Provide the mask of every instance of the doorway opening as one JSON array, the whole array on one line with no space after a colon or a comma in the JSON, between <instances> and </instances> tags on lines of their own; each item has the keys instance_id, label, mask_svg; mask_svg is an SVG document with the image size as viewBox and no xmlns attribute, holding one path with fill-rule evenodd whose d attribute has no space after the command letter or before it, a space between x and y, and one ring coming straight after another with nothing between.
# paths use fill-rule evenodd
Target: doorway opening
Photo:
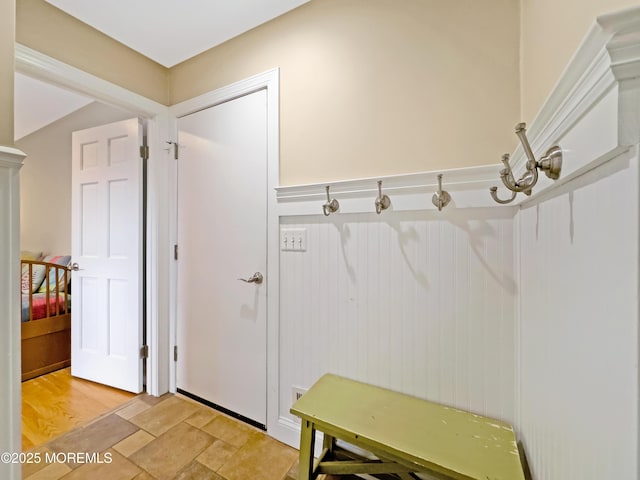
<instances>
[{"instance_id":1,"label":"doorway opening","mask_svg":"<svg viewBox=\"0 0 640 480\"><path fill-rule=\"evenodd\" d=\"M20 175L21 203L21 251L39 252L39 256L67 257L71 256L71 184L72 132L132 117L136 114L92 99L69 112L45 125L38 125L34 131L19 130L21 137L16 140L16 147L28 154ZM133 394L72 377L69 368L63 368L22 383L22 401L23 449L31 448L69 430L87 422L127 401ZM144 242L146 229L142 227L142 259L145 258ZM141 270L143 281L141 291L145 293L144 275L145 269L143 264ZM50 91L56 88L42 82L38 82ZM146 327L144 316L140 318L142 329ZM83 397L87 402L79 401ZM30 79L32 84L37 81ZM56 341L62 341L60 336Z\"/></svg>"},{"instance_id":2,"label":"doorway opening","mask_svg":"<svg viewBox=\"0 0 640 480\"><path fill-rule=\"evenodd\" d=\"M169 390L171 377L169 360L170 312L171 299L169 290L170 284L165 278L169 273L169 266L172 253L169 249L171 217L166 192L170 190L164 183L169 173L169 166L162 162L164 140L171 139L168 107L17 43L15 50L15 71L57 86L79 93L106 104L128 110L135 116L146 119L148 123L150 143L149 184L149 196L147 269L148 287L145 293L148 315L147 320L149 335L149 355L147 359L146 382L148 394L159 396ZM20 425L19 421L21 390L20 377L18 373L6 384L6 393L14 414L7 427L7 436L16 439L20 439ZM15 359L19 347L19 338L10 345L7 355ZM12 255L19 256L19 245L11 249ZM15 207L10 213L14 219L20 212Z\"/></svg>"}]
</instances>

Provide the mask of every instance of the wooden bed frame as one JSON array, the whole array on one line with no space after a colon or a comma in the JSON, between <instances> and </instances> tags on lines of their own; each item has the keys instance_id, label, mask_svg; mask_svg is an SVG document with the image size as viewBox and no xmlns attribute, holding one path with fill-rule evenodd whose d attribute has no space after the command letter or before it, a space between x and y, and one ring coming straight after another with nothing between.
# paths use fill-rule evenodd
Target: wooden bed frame
<instances>
[{"instance_id":1,"label":"wooden bed frame","mask_svg":"<svg viewBox=\"0 0 640 480\"><path fill-rule=\"evenodd\" d=\"M51 278L56 279L63 277L63 285L68 285L70 277L70 267L34 260L21 260L22 266L27 266L31 280L34 265L44 265L46 273L43 284L46 288L46 295L47 301L43 318L34 319L33 299L34 293L23 294L23 298L28 296L29 302L29 320L21 322L22 381L30 379L71 365L71 325L70 296L67 288L60 292L60 281L50 282ZM51 295L60 295L63 299L65 308L61 307L58 302L50 301Z\"/></svg>"}]
</instances>

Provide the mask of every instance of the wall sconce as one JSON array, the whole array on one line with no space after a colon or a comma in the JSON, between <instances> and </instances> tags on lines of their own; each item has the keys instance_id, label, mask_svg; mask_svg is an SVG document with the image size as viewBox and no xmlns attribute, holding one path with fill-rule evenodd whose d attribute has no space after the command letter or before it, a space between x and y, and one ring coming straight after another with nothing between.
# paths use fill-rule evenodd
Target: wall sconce
<instances>
[{"instance_id":1,"label":"wall sconce","mask_svg":"<svg viewBox=\"0 0 640 480\"><path fill-rule=\"evenodd\" d=\"M515 133L520 140L527 158L526 169L525 173L517 180L513 177L513 173L509 163L509 154L503 155L502 160L504 167L500 172L500 176L505 187L513 193L509 199L500 199L497 194L497 187L495 186L490 188L490 194L496 203L505 204L512 202L518 193L524 193L531 196L532 189L536 184L538 180L538 169L544 172L548 178L555 180L559 178L562 165L562 149L558 146L552 146L537 162L532 151L526 135L526 123L520 123L516 125Z\"/></svg>"}]
</instances>

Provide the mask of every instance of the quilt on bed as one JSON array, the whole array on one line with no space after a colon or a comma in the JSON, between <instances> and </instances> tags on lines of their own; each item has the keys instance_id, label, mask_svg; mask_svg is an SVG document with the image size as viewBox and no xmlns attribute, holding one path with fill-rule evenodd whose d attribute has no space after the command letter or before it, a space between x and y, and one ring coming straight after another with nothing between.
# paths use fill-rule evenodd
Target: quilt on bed
<instances>
[{"instance_id":1,"label":"quilt on bed","mask_svg":"<svg viewBox=\"0 0 640 480\"><path fill-rule=\"evenodd\" d=\"M50 293L49 308L49 316L53 316L66 313L66 308L70 308L71 295L67 295L67 301L68 305L65 305L65 294L58 294L58 310L56 310L56 293ZM33 293L33 320L41 319L46 317L47 303L46 293ZM22 322L26 322L29 321L29 295L25 293L22 297L21 316Z\"/></svg>"}]
</instances>

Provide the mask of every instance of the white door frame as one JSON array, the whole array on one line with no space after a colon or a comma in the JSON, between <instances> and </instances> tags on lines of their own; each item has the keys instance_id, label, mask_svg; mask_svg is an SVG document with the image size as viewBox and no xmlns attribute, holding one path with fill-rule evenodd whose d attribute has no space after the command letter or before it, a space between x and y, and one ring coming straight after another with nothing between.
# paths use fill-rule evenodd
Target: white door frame
<instances>
[{"instance_id":1,"label":"white door frame","mask_svg":"<svg viewBox=\"0 0 640 480\"><path fill-rule=\"evenodd\" d=\"M149 357L147 361L147 392L153 395L160 395L169 391L169 284L170 246L168 217L169 203L167 199L169 188L169 157L165 142L170 139L168 107L38 52L16 43L15 56L15 70L20 73L88 96L105 103L125 109L147 120L147 141L150 152L147 173L147 248L146 256L147 288L145 294L147 305L147 343L149 347ZM19 350L20 344L11 347Z\"/></svg>"},{"instance_id":2,"label":"white door frame","mask_svg":"<svg viewBox=\"0 0 640 480\"><path fill-rule=\"evenodd\" d=\"M277 208L276 188L279 182L279 69L276 68L180 103L170 107L170 115L174 122L172 130L175 139L177 135L177 118L233 99L265 88L267 92L267 198L267 265L268 273L266 277L267 299L267 428L270 434L278 438L278 382L279 288L279 219ZM176 298L177 290L177 269L174 261L171 268L171 338L175 346L176 336L177 310ZM171 195L172 203L172 240L177 242L177 164L171 169L173 190ZM170 390L175 393L176 385L176 365L174 361L171 370Z\"/></svg>"}]
</instances>

